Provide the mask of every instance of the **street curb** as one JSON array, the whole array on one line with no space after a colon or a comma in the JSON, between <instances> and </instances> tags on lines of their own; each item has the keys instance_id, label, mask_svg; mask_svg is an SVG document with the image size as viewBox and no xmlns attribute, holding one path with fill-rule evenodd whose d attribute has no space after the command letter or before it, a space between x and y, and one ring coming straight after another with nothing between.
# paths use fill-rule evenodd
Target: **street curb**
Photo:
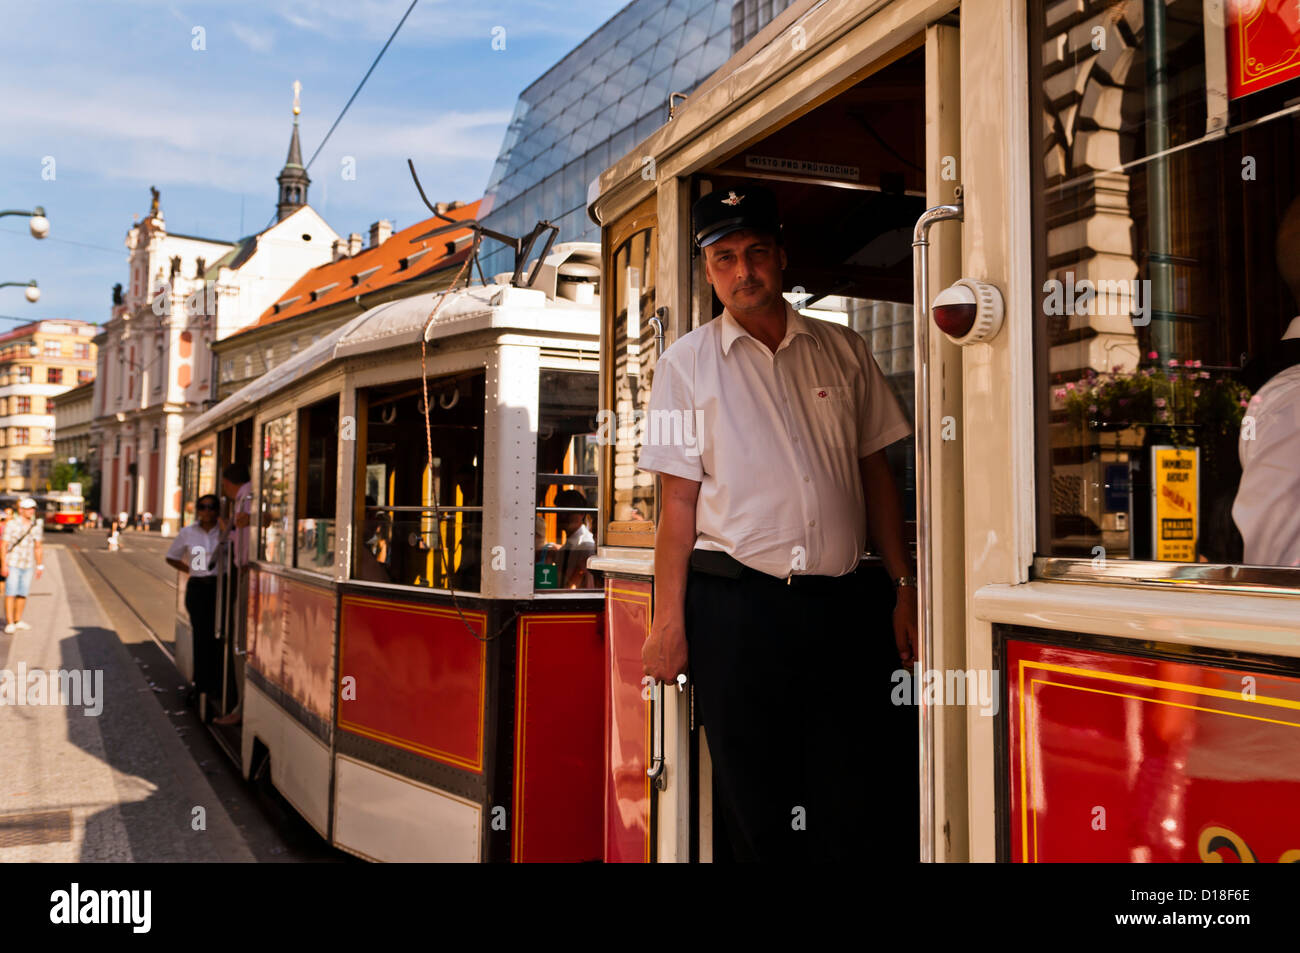
<instances>
[{"instance_id":1,"label":"street curb","mask_svg":"<svg viewBox=\"0 0 1300 953\"><path fill-rule=\"evenodd\" d=\"M207 833L212 839L212 845L223 862L255 863L256 859L239 833L216 792L207 781L162 708L150 701L144 704L145 716L153 728L164 757L172 767L190 802L206 806ZM72 564L85 592L89 594L100 612L103 628L115 632L109 624L110 618L97 594L91 586L72 549L60 548L61 567L64 559ZM113 651L118 654L123 668L135 681L140 692L155 693L118 637L113 640Z\"/></svg>"}]
</instances>

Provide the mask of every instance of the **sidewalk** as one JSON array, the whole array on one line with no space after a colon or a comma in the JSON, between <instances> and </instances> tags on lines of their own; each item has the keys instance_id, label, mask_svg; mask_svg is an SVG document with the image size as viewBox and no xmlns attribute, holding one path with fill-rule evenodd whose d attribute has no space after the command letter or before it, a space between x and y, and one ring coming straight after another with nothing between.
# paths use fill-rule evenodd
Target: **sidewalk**
<instances>
[{"instance_id":1,"label":"sidewalk","mask_svg":"<svg viewBox=\"0 0 1300 953\"><path fill-rule=\"evenodd\" d=\"M102 699L91 699L102 712L88 717L85 697L80 705L13 704L11 695L0 700L0 862L62 861L253 861L226 811L153 696L155 690L110 629L72 554L64 548L46 547L46 574L33 585L24 618L33 628L0 635L0 672L9 671L12 687L23 663L29 674L40 670L91 671L91 690L102 673ZM195 807L201 807L206 829L194 830ZM169 682L155 687L174 696L177 686ZM25 701L40 700L29 684Z\"/></svg>"}]
</instances>

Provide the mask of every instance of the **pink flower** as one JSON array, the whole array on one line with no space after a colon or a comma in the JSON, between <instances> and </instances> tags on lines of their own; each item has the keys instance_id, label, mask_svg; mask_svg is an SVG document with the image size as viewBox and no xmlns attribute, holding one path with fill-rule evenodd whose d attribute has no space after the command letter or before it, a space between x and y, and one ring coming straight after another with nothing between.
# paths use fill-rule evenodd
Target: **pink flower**
<instances>
[{"instance_id":1,"label":"pink flower","mask_svg":"<svg viewBox=\"0 0 1300 953\"><path fill-rule=\"evenodd\" d=\"M1165 408L1167 403L1165 398L1155 398L1155 405L1160 408Z\"/></svg>"},{"instance_id":2,"label":"pink flower","mask_svg":"<svg viewBox=\"0 0 1300 953\"><path fill-rule=\"evenodd\" d=\"M1179 362L1175 359L1169 359L1168 364L1169 367L1177 367Z\"/></svg>"},{"instance_id":3,"label":"pink flower","mask_svg":"<svg viewBox=\"0 0 1300 953\"><path fill-rule=\"evenodd\" d=\"M1169 411L1161 411L1159 417L1160 420L1165 421L1169 419Z\"/></svg>"},{"instance_id":4,"label":"pink flower","mask_svg":"<svg viewBox=\"0 0 1300 953\"><path fill-rule=\"evenodd\" d=\"M1209 379L1211 375L1208 371L1199 371L1199 377L1203 379Z\"/></svg>"},{"instance_id":5,"label":"pink flower","mask_svg":"<svg viewBox=\"0 0 1300 953\"><path fill-rule=\"evenodd\" d=\"M1188 366L1192 366L1196 368L1201 368L1202 364L1201 360L1197 359Z\"/></svg>"},{"instance_id":6,"label":"pink flower","mask_svg":"<svg viewBox=\"0 0 1300 953\"><path fill-rule=\"evenodd\" d=\"M1195 397L1199 397L1201 393L1199 389L1195 390L1194 389L1193 396Z\"/></svg>"},{"instance_id":7,"label":"pink flower","mask_svg":"<svg viewBox=\"0 0 1300 953\"><path fill-rule=\"evenodd\" d=\"M1054 392L1055 399L1063 399L1066 397L1066 393L1065 389L1061 388L1057 388Z\"/></svg>"},{"instance_id":8,"label":"pink flower","mask_svg":"<svg viewBox=\"0 0 1300 953\"><path fill-rule=\"evenodd\" d=\"M1148 359L1154 360L1158 358L1158 353L1153 350L1147 353Z\"/></svg>"},{"instance_id":9,"label":"pink flower","mask_svg":"<svg viewBox=\"0 0 1300 953\"><path fill-rule=\"evenodd\" d=\"M1240 400L1240 406L1245 407L1249 406L1248 405L1248 401L1244 400Z\"/></svg>"},{"instance_id":10,"label":"pink flower","mask_svg":"<svg viewBox=\"0 0 1300 953\"><path fill-rule=\"evenodd\" d=\"M1066 384L1066 389L1070 391L1075 390L1075 385L1072 381Z\"/></svg>"}]
</instances>

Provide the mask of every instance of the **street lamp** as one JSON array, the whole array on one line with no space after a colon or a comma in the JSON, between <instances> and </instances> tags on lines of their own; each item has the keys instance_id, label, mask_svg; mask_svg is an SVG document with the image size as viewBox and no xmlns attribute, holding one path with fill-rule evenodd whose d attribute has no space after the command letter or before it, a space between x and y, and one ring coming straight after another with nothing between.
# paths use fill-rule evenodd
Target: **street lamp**
<instances>
[{"instance_id":1,"label":"street lamp","mask_svg":"<svg viewBox=\"0 0 1300 953\"><path fill-rule=\"evenodd\" d=\"M26 288L25 295L28 301L35 304L40 298L40 290L35 279L27 283L19 282L6 282L0 283L0 288L9 286L22 287Z\"/></svg>"},{"instance_id":2,"label":"street lamp","mask_svg":"<svg viewBox=\"0 0 1300 953\"><path fill-rule=\"evenodd\" d=\"M42 206L37 206L32 210L8 210L0 211L0 217L15 215L30 217L30 231L34 238L43 239L48 235L50 226Z\"/></svg>"}]
</instances>

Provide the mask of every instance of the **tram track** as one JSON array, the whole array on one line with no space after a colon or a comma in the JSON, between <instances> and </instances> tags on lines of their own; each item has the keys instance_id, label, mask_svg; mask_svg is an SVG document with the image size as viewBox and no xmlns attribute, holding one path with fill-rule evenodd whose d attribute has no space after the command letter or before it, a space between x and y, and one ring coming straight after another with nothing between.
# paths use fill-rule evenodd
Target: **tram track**
<instances>
[{"instance_id":1,"label":"tram track","mask_svg":"<svg viewBox=\"0 0 1300 953\"><path fill-rule=\"evenodd\" d=\"M132 598L120 587L87 555L84 547L78 544L76 536L66 541L67 548L77 557L80 564L92 570L109 590L115 595L137 620L160 650L166 656L173 666L177 665L175 654L145 617L136 607ZM134 564L134 568L175 588L174 584L152 572L141 568L139 564Z\"/></svg>"}]
</instances>

